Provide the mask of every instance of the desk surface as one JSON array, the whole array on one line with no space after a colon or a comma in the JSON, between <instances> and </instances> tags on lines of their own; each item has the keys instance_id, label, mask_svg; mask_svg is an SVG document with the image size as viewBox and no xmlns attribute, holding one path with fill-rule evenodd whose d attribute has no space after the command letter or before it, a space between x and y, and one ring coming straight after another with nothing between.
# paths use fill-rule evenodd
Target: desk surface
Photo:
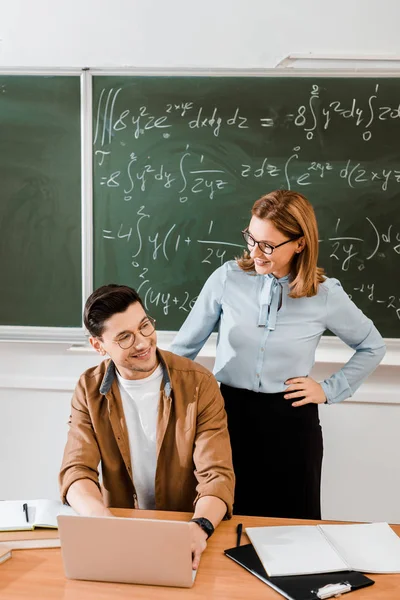
<instances>
[{"instance_id":1,"label":"desk surface","mask_svg":"<svg viewBox=\"0 0 400 600\"><path fill-rule=\"evenodd\" d=\"M318 522L236 516L229 521L222 522L208 544L207 549L203 555L195 584L191 589L157 587L153 586L92 582L69 580L65 578L59 549L14 550L12 559L0 565L0 599L5 600L23 599L36 600L101 600L164 599L176 600L189 598L194 599L240 599L253 600L262 598L266 600L278 600L283 597L273 590L223 554L223 550L234 546L236 542L236 524L242 522L244 526L286 525L291 524L312 524ZM371 575L376 583L372 586L354 593L354 600L400 600L400 574L396 575ZM187 520L191 517L186 513L180 513L132 510L113 510L117 516ZM29 532L29 537L51 537L43 531ZM400 524L392 527L400 536ZM242 539L242 544L249 542L244 532ZM0 540L4 540L6 534L0 534ZM353 598L351 593L349 600Z\"/></svg>"}]
</instances>

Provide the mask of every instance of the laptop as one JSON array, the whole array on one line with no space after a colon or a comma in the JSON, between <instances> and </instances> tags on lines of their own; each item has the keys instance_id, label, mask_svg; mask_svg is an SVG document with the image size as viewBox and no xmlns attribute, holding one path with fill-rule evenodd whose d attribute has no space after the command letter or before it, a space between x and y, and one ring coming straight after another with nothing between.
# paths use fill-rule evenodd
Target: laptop
<instances>
[{"instance_id":1,"label":"laptop","mask_svg":"<svg viewBox=\"0 0 400 600\"><path fill-rule=\"evenodd\" d=\"M61 515L57 517L64 570L67 578L72 579L183 587L192 587L197 571L192 570L191 540L189 522L136 518L71 516Z\"/></svg>"}]
</instances>

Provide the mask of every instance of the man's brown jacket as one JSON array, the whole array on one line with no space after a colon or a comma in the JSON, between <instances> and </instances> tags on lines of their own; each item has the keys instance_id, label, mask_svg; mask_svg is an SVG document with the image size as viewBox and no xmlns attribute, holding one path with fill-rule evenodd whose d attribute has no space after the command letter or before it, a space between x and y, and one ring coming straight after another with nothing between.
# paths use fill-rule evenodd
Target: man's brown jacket
<instances>
[{"instance_id":1,"label":"man's brown jacket","mask_svg":"<svg viewBox=\"0 0 400 600\"><path fill-rule=\"evenodd\" d=\"M193 512L196 501L203 496L216 496L225 502L227 507L227 517L231 517L234 491L234 475L224 402L215 379L211 373L199 364L166 351L157 351L164 373L160 394L157 427L157 463L155 481L156 509ZM73 397L68 437L59 478L62 500L66 502L66 494L72 483L80 479L87 478L95 482L101 489L106 507L136 508L135 475L132 471L128 434L114 364L111 360L105 360L100 365L86 371L79 380ZM98 468L101 461L102 483L100 487Z\"/></svg>"}]
</instances>

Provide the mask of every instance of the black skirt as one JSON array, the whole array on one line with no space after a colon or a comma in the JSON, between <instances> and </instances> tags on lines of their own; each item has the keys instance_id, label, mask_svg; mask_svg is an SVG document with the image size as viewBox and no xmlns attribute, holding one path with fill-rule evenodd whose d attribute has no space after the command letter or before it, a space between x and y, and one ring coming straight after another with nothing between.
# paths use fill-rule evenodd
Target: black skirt
<instances>
[{"instance_id":1,"label":"black skirt","mask_svg":"<svg viewBox=\"0 0 400 600\"><path fill-rule=\"evenodd\" d=\"M232 448L234 469L236 478L234 514L286 518L321 519L320 492L323 450L322 433L319 421L318 404L309 404L295 408L290 400L286 400L283 393L271 394L258 393L221 384L221 392L224 397Z\"/></svg>"}]
</instances>

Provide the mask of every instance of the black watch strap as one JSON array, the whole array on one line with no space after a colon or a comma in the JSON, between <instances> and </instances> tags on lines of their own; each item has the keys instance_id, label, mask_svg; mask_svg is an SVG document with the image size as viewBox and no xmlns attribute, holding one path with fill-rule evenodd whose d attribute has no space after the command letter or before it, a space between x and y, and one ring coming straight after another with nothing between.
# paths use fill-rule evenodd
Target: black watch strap
<instances>
[{"instance_id":1,"label":"black watch strap","mask_svg":"<svg viewBox=\"0 0 400 600\"><path fill-rule=\"evenodd\" d=\"M204 517L197 517L199 518L195 518L191 519L191 521L197 523L203 530L207 535L207 540L214 532L214 527L210 520Z\"/></svg>"}]
</instances>

